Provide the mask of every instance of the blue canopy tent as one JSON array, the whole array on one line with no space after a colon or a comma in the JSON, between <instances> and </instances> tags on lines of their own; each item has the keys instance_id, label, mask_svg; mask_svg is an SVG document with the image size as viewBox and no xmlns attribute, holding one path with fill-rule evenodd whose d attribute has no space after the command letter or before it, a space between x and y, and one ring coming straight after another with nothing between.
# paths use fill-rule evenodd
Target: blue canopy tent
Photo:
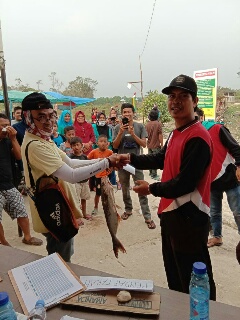
<instances>
[{"instance_id":1,"label":"blue canopy tent","mask_svg":"<svg viewBox=\"0 0 240 320\"><path fill-rule=\"evenodd\" d=\"M12 114L12 103L21 103L24 98L31 93L35 91L31 91L25 92L14 90L9 90L8 93L8 98L10 106L10 114ZM55 97L52 96L44 93L48 100L49 99L53 104L64 101L61 98L60 100ZM0 101L4 101L3 93L4 92L0 91ZM65 102L66 102L70 101L68 99L64 99Z\"/></svg>"},{"instance_id":2,"label":"blue canopy tent","mask_svg":"<svg viewBox=\"0 0 240 320\"><path fill-rule=\"evenodd\" d=\"M81 105L97 100L94 98L85 98L69 96L65 96L57 92L53 92L49 91L50 92L43 92L43 93L51 96L59 100L63 99L62 100L62 101L65 105L65 102L69 102L70 110L73 106L78 105L76 106Z\"/></svg>"},{"instance_id":3,"label":"blue canopy tent","mask_svg":"<svg viewBox=\"0 0 240 320\"><path fill-rule=\"evenodd\" d=\"M25 92L14 90L9 90L8 93L8 98L10 102L15 103L21 103L24 98L31 93L35 91L29 91ZM53 103L61 102L62 100L62 99L60 100L55 97L52 96L44 93L49 100ZM1 90L0 92L0 96L4 95L3 94ZM65 99L65 101L70 101L67 99Z\"/></svg>"}]
</instances>

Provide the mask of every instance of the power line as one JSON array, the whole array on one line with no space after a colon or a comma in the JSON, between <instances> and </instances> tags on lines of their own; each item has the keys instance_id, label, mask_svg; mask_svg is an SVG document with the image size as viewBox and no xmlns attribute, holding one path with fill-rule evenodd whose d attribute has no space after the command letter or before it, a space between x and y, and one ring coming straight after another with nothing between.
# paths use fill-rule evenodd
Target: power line
<instances>
[{"instance_id":1,"label":"power line","mask_svg":"<svg viewBox=\"0 0 240 320\"><path fill-rule=\"evenodd\" d=\"M147 42L150 31L152 21L155 8L156 0L155 0L153 6L152 14L151 16L149 25L147 34L144 46L142 52L140 56L142 56L144 52Z\"/></svg>"}]
</instances>

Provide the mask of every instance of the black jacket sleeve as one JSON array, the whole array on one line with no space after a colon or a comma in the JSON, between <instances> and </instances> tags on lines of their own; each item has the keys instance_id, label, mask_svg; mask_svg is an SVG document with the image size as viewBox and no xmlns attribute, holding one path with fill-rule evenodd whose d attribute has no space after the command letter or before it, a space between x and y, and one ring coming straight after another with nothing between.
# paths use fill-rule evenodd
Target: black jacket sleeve
<instances>
[{"instance_id":1,"label":"black jacket sleeve","mask_svg":"<svg viewBox=\"0 0 240 320\"><path fill-rule=\"evenodd\" d=\"M180 167L180 171L178 175L174 178L168 181L164 182L159 182L151 184L149 188L151 193L155 196L163 197L173 199L182 196L191 192L195 189L198 183L203 175L206 168L210 164L211 158L211 154L209 145L202 139L197 137L189 140L185 147Z\"/></svg>"},{"instance_id":2,"label":"black jacket sleeve","mask_svg":"<svg viewBox=\"0 0 240 320\"><path fill-rule=\"evenodd\" d=\"M230 132L226 127L222 126L219 133L219 136L222 143L229 151L229 152L233 157L235 160L235 164L239 166L240 166L240 146L236 140L233 137Z\"/></svg>"},{"instance_id":3,"label":"black jacket sleeve","mask_svg":"<svg viewBox=\"0 0 240 320\"><path fill-rule=\"evenodd\" d=\"M160 169L162 170L164 166L165 154L167 146L167 140L164 146L158 153L149 155L136 155L132 153L130 155L131 163L135 168L143 170L148 169Z\"/></svg>"}]
</instances>

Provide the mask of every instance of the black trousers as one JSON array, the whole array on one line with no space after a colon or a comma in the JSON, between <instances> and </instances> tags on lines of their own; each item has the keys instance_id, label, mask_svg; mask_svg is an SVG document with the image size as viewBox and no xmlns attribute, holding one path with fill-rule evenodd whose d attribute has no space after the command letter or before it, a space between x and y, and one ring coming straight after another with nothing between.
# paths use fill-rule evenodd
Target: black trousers
<instances>
[{"instance_id":1,"label":"black trousers","mask_svg":"<svg viewBox=\"0 0 240 320\"><path fill-rule=\"evenodd\" d=\"M189 287L193 264L195 262L202 262L206 264L210 287L210 300L216 300L216 288L214 282L210 257L207 246L209 230L209 218L207 214L199 211L192 205L187 204L176 210L170 212L166 212L160 215L160 220L162 239L162 251L164 263L169 289L185 293L189 293Z\"/></svg>"}]
</instances>

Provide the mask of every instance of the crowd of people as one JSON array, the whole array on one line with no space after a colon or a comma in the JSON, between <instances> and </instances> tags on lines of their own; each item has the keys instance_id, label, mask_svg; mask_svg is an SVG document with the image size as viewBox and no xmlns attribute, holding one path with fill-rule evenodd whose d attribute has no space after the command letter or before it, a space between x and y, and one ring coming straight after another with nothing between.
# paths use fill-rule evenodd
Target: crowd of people
<instances>
[{"instance_id":1,"label":"crowd of people","mask_svg":"<svg viewBox=\"0 0 240 320\"><path fill-rule=\"evenodd\" d=\"M19 155L20 149L29 132L34 134L45 140L50 140L54 142L59 150L63 151L69 159L87 160L88 159L102 159L118 152L118 148L113 144L115 128L121 127L121 113L119 113L117 106L111 108L108 116L103 112L99 112L96 107L92 109L91 119L87 122L84 112L80 110L76 112L74 118L71 110L64 110L59 114L53 109L51 120L52 127L49 134L44 133L50 122L43 117L38 118L34 118L32 114L41 105L48 109L52 109L52 105L42 93L32 93L23 100L22 105L14 108L13 113L13 119L10 126L9 119L3 114L0 115L1 129L6 128L7 131L1 130L1 135L3 138L0 142L9 145L2 155L4 159L0 162L2 182L0 188L9 194L12 188L11 192L16 195L14 200L9 196L3 196L0 210L5 209L12 219L16 218L18 223L24 234L23 242L30 245L42 245L42 240L31 236L27 212L21 194L26 196L25 189L20 189L21 177L24 176L24 168L21 155ZM121 169L117 175L115 168L110 170L106 170L83 180L76 181L75 185L77 200L73 204L77 206L80 213L76 214L77 219L79 226L84 225L84 219L91 221L98 212L98 208L101 194L101 177L108 175L113 186L122 191L126 212L122 213L122 218L126 217L128 211L127 202L131 201L130 194L130 186L128 181L127 189L124 181L121 180ZM152 229L156 227L152 219L148 205L148 199L144 196L139 196L142 209L142 213L149 228ZM5 236L0 218L0 243L4 245L10 245ZM87 204L92 190L96 193L93 207ZM147 134L143 125L135 123L135 126L140 126L144 133L143 139L145 146ZM6 163L9 163L9 158L14 163L9 172L5 170ZM19 211L10 207L15 200L19 202ZM35 219L33 218L34 230L44 232L44 228L35 225ZM141 176L137 173L133 177L134 181L142 177L143 173L141 171ZM19 174L20 179L16 179L16 167ZM18 155L14 153L16 143L18 150ZM124 199L127 191L129 195L129 200ZM31 204L31 213L36 211ZM137 150L141 145L136 142ZM130 119L129 126L133 123ZM66 259L70 260L69 254ZM26 106L29 106L30 112ZM132 108L132 114L135 112ZM123 142L126 140L123 136ZM125 104L127 108L130 106ZM22 220L26 222L22 224Z\"/></svg>"},{"instance_id":2,"label":"crowd of people","mask_svg":"<svg viewBox=\"0 0 240 320\"><path fill-rule=\"evenodd\" d=\"M48 99L41 93L31 93L22 100L21 117L17 108L14 112L15 123L11 125L5 114L0 114L0 144L1 150L0 159L0 242L4 245L8 245L1 222L3 208L12 219L16 218L24 234L23 243L41 246L41 240L31 236L28 217L22 198L17 189L17 182L12 184L14 170L7 168L7 164L13 161L13 155L25 177L26 185L30 186L25 151L28 142L33 141L29 149L29 162L35 182L44 175L57 177L65 190L69 200L74 208L74 214L80 226L84 225L84 219L91 221L98 214L101 192L101 178L107 176L116 189L121 189L124 211L121 215L122 220L128 220L133 214L130 180L131 175L134 183L133 191L137 193L144 221L149 229L156 229L148 203L148 194L161 198L157 212L160 220L162 243L162 254L169 288L178 291L188 293L193 262L200 261L206 263L210 285L210 299L216 300L216 290L209 252L209 248L222 245L222 196L225 191L240 234L240 146L222 124L202 122L200 118L202 110L198 109L197 85L194 79L185 75L178 75L161 92L167 95L168 110L175 123L175 127L164 144L161 123L161 114L155 104L151 110L146 125L134 120L135 107L129 103L122 103L120 112L117 107L112 107L108 116L94 108L88 122L82 110L76 112L73 118L71 110L63 110L59 116ZM65 261L70 261L73 251L73 238L66 243L59 242L50 234L41 221L33 202L29 199L34 231L45 234L48 254L58 252ZM134 175L123 168L127 163L135 167ZM149 176L155 181L148 183L144 177L144 170L149 170ZM94 207L89 202L91 191L95 192ZM237 257L240 264L240 241L236 249ZM209 238L210 223L213 230L213 237ZM147 147L148 153L143 155L142 149ZM161 178L156 172L162 170ZM19 206L14 206L15 201L19 202ZM81 164L85 160L84 170Z\"/></svg>"}]
</instances>

